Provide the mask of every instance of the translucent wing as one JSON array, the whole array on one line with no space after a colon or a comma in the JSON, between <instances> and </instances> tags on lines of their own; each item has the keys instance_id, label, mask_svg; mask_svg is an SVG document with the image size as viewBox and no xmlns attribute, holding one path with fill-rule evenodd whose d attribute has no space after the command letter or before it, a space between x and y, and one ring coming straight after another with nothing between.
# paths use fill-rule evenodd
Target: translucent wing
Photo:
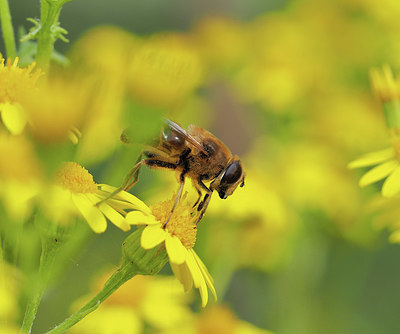
<instances>
[{"instance_id":1,"label":"translucent wing","mask_svg":"<svg viewBox=\"0 0 400 334\"><path fill-rule=\"evenodd\" d=\"M208 155L207 151L204 148L197 140L187 133L188 132L184 129L178 124L168 119L165 119L166 124L174 131L181 135L187 141L194 146L200 151L207 155Z\"/></svg>"}]
</instances>

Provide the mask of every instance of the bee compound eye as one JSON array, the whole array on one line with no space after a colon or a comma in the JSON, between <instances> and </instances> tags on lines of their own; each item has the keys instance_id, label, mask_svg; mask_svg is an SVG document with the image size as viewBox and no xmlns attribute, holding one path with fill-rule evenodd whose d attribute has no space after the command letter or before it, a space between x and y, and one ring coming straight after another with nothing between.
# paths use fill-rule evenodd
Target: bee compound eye
<instances>
[{"instance_id":1,"label":"bee compound eye","mask_svg":"<svg viewBox=\"0 0 400 334\"><path fill-rule=\"evenodd\" d=\"M234 161L227 167L221 181L222 184L232 184L237 182L242 175L242 168L239 161Z\"/></svg>"}]
</instances>

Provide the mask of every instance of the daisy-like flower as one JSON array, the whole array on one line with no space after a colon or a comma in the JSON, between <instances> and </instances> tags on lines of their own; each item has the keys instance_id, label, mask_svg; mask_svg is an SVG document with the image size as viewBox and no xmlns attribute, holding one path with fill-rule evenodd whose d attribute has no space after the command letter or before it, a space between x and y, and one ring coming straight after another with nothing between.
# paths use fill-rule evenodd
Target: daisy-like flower
<instances>
[{"instance_id":1,"label":"daisy-like flower","mask_svg":"<svg viewBox=\"0 0 400 334\"><path fill-rule=\"evenodd\" d=\"M363 187L379 181L384 180L381 192L384 197L392 197L400 192L400 83L398 79L394 78L393 74L389 66L383 66L382 70L374 69L370 71L371 80L373 88L375 94L382 104L391 139L392 147L382 150L366 154L351 162L348 166L350 168L357 168L375 166L362 176L359 182L359 186Z\"/></svg>"},{"instance_id":2,"label":"daisy-like flower","mask_svg":"<svg viewBox=\"0 0 400 334\"><path fill-rule=\"evenodd\" d=\"M0 199L9 217L16 221L22 222L31 215L34 205L34 200L39 192L42 178L42 166L35 153L33 145L23 136L14 136L0 131L0 167Z\"/></svg>"},{"instance_id":3,"label":"daisy-like flower","mask_svg":"<svg viewBox=\"0 0 400 334\"><path fill-rule=\"evenodd\" d=\"M190 322L192 318L189 306L191 299L188 295L184 293L181 285L173 277L167 276L146 276L138 275L124 284L107 299L103 302L97 310L86 317L71 329L71 333L81 333L79 334L91 333L106 334L111 333L128 334L143 333L144 324L160 331L171 328L177 328L182 322ZM104 285L105 279L107 275L96 280L96 290ZM80 304L90 297L88 296L79 301L75 304Z\"/></svg>"},{"instance_id":4,"label":"daisy-like flower","mask_svg":"<svg viewBox=\"0 0 400 334\"><path fill-rule=\"evenodd\" d=\"M182 323L177 326L163 332L163 334L185 333L192 334L218 334L222 333L247 334L274 334L271 332L257 327L250 323L243 320L239 319L235 313L225 305L213 305L213 306L194 314L194 318L185 323Z\"/></svg>"},{"instance_id":5,"label":"daisy-like flower","mask_svg":"<svg viewBox=\"0 0 400 334\"><path fill-rule=\"evenodd\" d=\"M393 147L365 154L353 161L349 163L348 167L351 169L375 166L364 174L361 178L359 182L361 188L379 181L384 180L381 191L383 197L392 197L400 192L400 137L396 136L396 140L393 140Z\"/></svg>"},{"instance_id":6,"label":"daisy-like flower","mask_svg":"<svg viewBox=\"0 0 400 334\"><path fill-rule=\"evenodd\" d=\"M155 36L143 42L141 46L134 52L128 70L128 90L136 99L152 105L167 106L178 103L188 96L202 83L203 77L203 67L200 58L195 50L182 36L171 34L169 35Z\"/></svg>"},{"instance_id":7,"label":"daisy-like flower","mask_svg":"<svg viewBox=\"0 0 400 334\"><path fill-rule=\"evenodd\" d=\"M125 219L126 210L139 209L150 214L150 211L146 205L134 196L128 193L123 191L99 204L98 203L109 196L116 188L108 185L95 183L92 176L85 168L74 162L66 162L55 175L55 182L45 194L45 198L43 204L45 210L52 220L58 223L66 223L73 217L77 216L83 217L95 233L101 233L105 231L107 227L106 217L115 225L124 231L130 230L130 226Z\"/></svg>"},{"instance_id":8,"label":"daisy-like flower","mask_svg":"<svg viewBox=\"0 0 400 334\"><path fill-rule=\"evenodd\" d=\"M372 85L373 91L377 99L383 103L388 102L395 100L400 100L400 83L398 78L395 78L391 69L389 65L384 65L381 70L373 67L370 71L370 80Z\"/></svg>"},{"instance_id":9,"label":"daisy-like flower","mask_svg":"<svg viewBox=\"0 0 400 334\"><path fill-rule=\"evenodd\" d=\"M2 122L11 134L20 134L23 130L27 121L27 117L23 107L20 105L21 97L27 93L35 90L37 80L43 73L39 70L34 71L35 63L34 63L27 67L22 68L17 65L19 60L17 56L13 62L10 58L6 60L3 58L0 59L0 114Z\"/></svg>"},{"instance_id":10,"label":"daisy-like flower","mask_svg":"<svg viewBox=\"0 0 400 334\"><path fill-rule=\"evenodd\" d=\"M79 77L67 77L67 73L60 73L45 81L41 81L36 90L27 92L21 99L21 103L26 113L30 127L30 131L36 139L46 143L54 143L61 142L69 138L75 143L77 137L76 128L82 126L86 117L87 117L90 104L93 98L93 87L86 79Z\"/></svg>"},{"instance_id":11,"label":"daisy-like flower","mask_svg":"<svg viewBox=\"0 0 400 334\"><path fill-rule=\"evenodd\" d=\"M202 301L202 306L205 307L208 301L208 294L207 285L217 300L216 292L213 285L213 280L206 267L193 249L196 239L197 229L195 223L197 216L192 214L192 207L188 203L182 204L183 200L181 200L170 217L171 209L174 203L174 197L171 200L158 203L145 210L129 212L126 217L127 223L131 225L147 225L144 229L141 238L141 246L145 249L151 249L160 244L164 243L169 259L171 267L175 275L183 285L185 292L191 291L193 285L199 289Z\"/></svg>"}]
</instances>

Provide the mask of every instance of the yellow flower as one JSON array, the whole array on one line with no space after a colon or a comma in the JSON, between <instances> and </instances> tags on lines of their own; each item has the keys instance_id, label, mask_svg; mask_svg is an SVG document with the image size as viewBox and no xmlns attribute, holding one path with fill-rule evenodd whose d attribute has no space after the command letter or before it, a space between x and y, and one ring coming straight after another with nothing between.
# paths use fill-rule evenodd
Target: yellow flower
<instances>
[{"instance_id":1,"label":"yellow flower","mask_svg":"<svg viewBox=\"0 0 400 334\"><path fill-rule=\"evenodd\" d=\"M393 243L400 243L400 209L398 203L398 198L394 197L388 199L381 196L374 196L367 204L365 211L372 221L372 226L379 230L383 230L381 229L386 228L390 231L389 241Z\"/></svg>"},{"instance_id":2,"label":"yellow flower","mask_svg":"<svg viewBox=\"0 0 400 334\"><path fill-rule=\"evenodd\" d=\"M116 145L120 144L119 139L122 129L126 127L123 123L123 116L126 88L126 82L128 73L127 69L129 62L133 57L133 53L139 43L139 39L135 35L116 27L102 26L90 30L74 45L70 56L71 64L75 71L94 83L96 88L96 93L92 98L85 114L85 123L79 128L83 134L79 142L77 155L80 161L91 163L100 161L113 152Z\"/></svg>"},{"instance_id":3,"label":"yellow flower","mask_svg":"<svg viewBox=\"0 0 400 334\"><path fill-rule=\"evenodd\" d=\"M59 75L41 82L37 90L28 92L23 98L21 103L27 115L31 131L35 138L43 142L60 142L69 138L73 129L80 126L86 118L92 97L92 88L86 81L81 78L66 78Z\"/></svg>"},{"instance_id":4,"label":"yellow flower","mask_svg":"<svg viewBox=\"0 0 400 334\"><path fill-rule=\"evenodd\" d=\"M399 100L400 96L400 83L398 78L395 78L391 69L388 65L384 65L381 70L374 68L370 69L370 76L373 90L377 98L383 103L395 100Z\"/></svg>"},{"instance_id":5,"label":"yellow flower","mask_svg":"<svg viewBox=\"0 0 400 334\"><path fill-rule=\"evenodd\" d=\"M171 267L175 275L183 285L186 292L191 290L193 286L199 289L202 301L202 306L205 307L208 301L208 294L207 285L216 299L217 297L213 284L213 280L206 267L200 259L193 249L196 239L197 229L195 223L197 216L192 216L192 207L188 203L181 204L183 200L178 204L169 220L168 220L174 201L173 197L171 200L154 204L152 208L145 211L132 211L127 214L126 219L129 224L134 225L147 225L143 231L141 239L141 244L144 249L150 249L164 242L168 254ZM147 211L151 210L150 215ZM167 221L168 223L164 226Z\"/></svg>"},{"instance_id":6,"label":"yellow flower","mask_svg":"<svg viewBox=\"0 0 400 334\"><path fill-rule=\"evenodd\" d=\"M224 69L232 67L241 63L245 58L249 51L249 39L247 38L245 25L238 21L233 20L232 18L214 16L216 17L207 17L201 20L195 27L190 37L193 39L194 44L198 49L200 54L205 61L210 64L212 69L216 67Z\"/></svg>"},{"instance_id":7,"label":"yellow flower","mask_svg":"<svg viewBox=\"0 0 400 334\"><path fill-rule=\"evenodd\" d=\"M400 136L397 130L391 129L392 139L392 147L385 149L365 154L353 161L349 163L348 167L352 169L357 168L375 166L364 174L361 178L359 182L361 188L379 181L384 180L381 191L383 197L391 197L398 194L400 191Z\"/></svg>"},{"instance_id":8,"label":"yellow flower","mask_svg":"<svg viewBox=\"0 0 400 334\"><path fill-rule=\"evenodd\" d=\"M281 262L292 239L294 233L298 228L298 222L293 216L289 207L278 194L272 179L268 179L264 170L258 170L250 166L251 162L247 160L245 191L238 191L226 201L215 201L208 209L208 218L213 219L213 232L209 236L208 247L209 253L216 257L225 255L227 249L233 260L236 267L250 267L262 270L270 270ZM259 154L256 159L255 167L259 165ZM220 235L226 236L222 241Z\"/></svg>"},{"instance_id":9,"label":"yellow flower","mask_svg":"<svg viewBox=\"0 0 400 334\"><path fill-rule=\"evenodd\" d=\"M174 279L170 277L160 276L137 276L124 284L100 305L99 309L86 317L80 322L72 328L71 333L102 333L107 334L111 333L126 334L142 333L143 323L159 330L179 326L179 324L192 318L188 304L190 300L183 290L181 285ZM102 287L107 277L104 275L96 284L96 290ZM90 297L85 297L77 303L81 304Z\"/></svg>"},{"instance_id":10,"label":"yellow flower","mask_svg":"<svg viewBox=\"0 0 400 334\"><path fill-rule=\"evenodd\" d=\"M221 305L223 306L214 306L202 312L195 323L197 330L196 332L200 334L224 333L247 334L272 334L271 332L261 329L247 322L239 320L236 315L227 306Z\"/></svg>"},{"instance_id":11,"label":"yellow flower","mask_svg":"<svg viewBox=\"0 0 400 334\"><path fill-rule=\"evenodd\" d=\"M200 313L195 315L197 317L190 322L184 323L179 326L163 332L165 334L175 333L180 334L182 333L187 334L272 334L272 332L257 327L248 322L240 320L228 306L224 305L213 305L213 306L204 310Z\"/></svg>"},{"instance_id":12,"label":"yellow flower","mask_svg":"<svg viewBox=\"0 0 400 334\"><path fill-rule=\"evenodd\" d=\"M5 127L13 134L20 134L23 130L27 122L27 118L24 110L20 103L24 94L35 90L37 80L42 73L40 70L33 72L35 67L35 63L25 68L18 67L18 57L12 62L10 58L6 61L2 57L0 61L0 116Z\"/></svg>"},{"instance_id":13,"label":"yellow flower","mask_svg":"<svg viewBox=\"0 0 400 334\"><path fill-rule=\"evenodd\" d=\"M131 58L135 47L139 42L136 36L120 28L111 26L99 26L91 29L84 34L81 39L74 43L70 56L72 64L87 75L94 76L105 79L109 82L125 82L127 73L126 68L126 64Z\"/></svg>"},{"instance_id":14,"label":"yellow flower","mask_svg":"<svg viewBox=\"0 0 400 334\"><path fill-rule=\"evenodd\" d=\"M0 197L9 216L15 220L22 221L28 217L32 211L33 205L33 200L39 192L41 181L42 170L31 143L22 136L12 136L0 132L0 164Z\"/></svg>"},{"instance_id":15,"label":"yellow flower","mask_svg":"<svg viewBox=\"0 0 400 334\"><path fill-rule=\"evenodd\" d=\"M164 36L154 37L147 40L134 52L128 71L128 88L134 97L140 100L153 105L169 106L178 103L192 92L200 85L202 78L202 65L199 57L195 50L183 39L178 36L170 35L172 36Z\"/></svg>"},{"instance_id":16,"label":"yellow flower","mask_svg":"<svg viewBox=\"0 0 400 334\"><path fill-rule=\"evenodd\" d=\"M74 162L66 162L57 173L55 179L55 184L51 186L49 190L45 192L42 201L42 205L47 214L57 223L65 223L75 216L83 217L95 233L101 233L105 231L107 227L106 217L115 225L124 231L130 230L130 226L125 219L126 210L131 209L141 210L150 213L146 205L134 196L126 192L122 191L98 205L96 204L110 195L117 188L103 184L95 184L93 177L85 168Z\"/></svg>"}]
</instances>

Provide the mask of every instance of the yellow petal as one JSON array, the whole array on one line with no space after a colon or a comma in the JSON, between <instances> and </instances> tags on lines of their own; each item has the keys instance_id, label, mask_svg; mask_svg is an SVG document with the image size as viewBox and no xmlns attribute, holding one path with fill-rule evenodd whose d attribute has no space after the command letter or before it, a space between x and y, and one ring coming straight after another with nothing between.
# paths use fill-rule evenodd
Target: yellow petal
<instances>
[{"instance_id":1,"label":"yellow petal","mask_svg":"<svg viewBox=\"0 0 400 334\"><path fill-rule=\"evenodd\" d=\"M383 179L392 173L392 172L399 164L397 160L390 160L375 167L363 175L359 182L360 187L363 187Z\"/></svg>"},{"instance_id":2,"label":"yellow petal","mask_svg":"<svg viewBox=\"0 0 400 334\"><path fill-rule=\"evenodd\" d=\"M130 229L130 225L128 224L123 216L115 210L109 205L107 203L103 202L98 207L101 212L116 226L120 228L121 230L125 231L129 231Z\"/></svg>"},{"instance_id":3,"label":"yellow petal","mask_svg":"<svg viewBox=\"0 0 400 334\"><path fill-rule=\"evenodd\" d=\"M170 263L171 268L175 275L182 284L184 287L184 291L187 292L191 290L193 286L193 279L187 266L186 263L179 265L172 263Z\"/></svg>"},{"instance_id":4,"label":"yellow petal","mask_svg":"<svg viewBox=\"0 0 400 334\"><path fill-rule=\"evenodd\" d=\"M165 241L166 249L169 257L170 263L180 264L184 263L186 256L187 250L182 244L178 237L167 234Z\"/></svg>"},{"instance_id":5,"label":"yellow petal","mask_svg":"<svg viewBox=\"0 0 400 334\"><path fill-rule=\"evenodd\" d=\"M392 173L392 174L388 176L384 183L382 187L382 196L387 197L391 197L397 194L400 190L400 165L399 167L398 165Z\"/></svg>"},{"instance_id":6,"label":"yellow petal","mask_svg":"<svg viewBox=\"0 0 400 334\"><path fill-rule=\"evenodd\" d=\"M22 107L18 104L2 103L0 106L0 114L3 122L5 126L13 135L17 135L22 133L27 121L26 116Z\"/></svg>"},{"instance_id":7,"label":"yellow petal","mask_svg":"<svg viewBox=\"0 0 400 334\"><path fill-rule=\"evenodd\" d=\"M152 215L148 215L140 211L130 211L126 216L126 220L128 224L133 225L151 225L160 224L160 222L156 220L154 216Z\"/></svg>"},{"instance_id":8,"label":"yellow petal","mask_svg":"<svg viewBox=\"0 0 400 334\"><path fill-rule=\"evenodd\" d=\"M142 201L136 197L129 193L125 191L120 191L113 197L116 199L122 200L132 204L134 208L148 214L151 214L151 209ZM117 190L117 188L104 184L100 184L100 189L109 193L111 193Z\"/></svg>"},{"instance_id":9,"label":"yellow petal","mask_svg":"<svg viewBox=\"0 0 400 334\"><path fill-rule=\"evenodd\" d=\"M200 269L199 268L196 261L193 256L192 252L187 252L186 263L190 272L194 282L194 286L198 288L201 296L202 303L202 307L205 307L208 301L208 292L206 284L203 276Z\"/></svg>"},{"instance_id":10,"label":"yellow petal","mask_svg":"<svg viewBox=\"0 0 400 334\"><path fill-rule=\"evenodd\" d=\"M213 278L212 277L204 264L198 256L193 249L188 250L191 251L202 273L204 278L207 285L210 289L215 299L216 302L217 300L217 296L216 291L213 284L214 282Z\"/></svg>"},{"instance_id":11,"label":"yellow petal","mask_svg":"<svg viewBox=\"0 0 400 334\"><path fill-rule=\"evenodd\" d=\"M394 157L394 152L392 148L387 148L387 149L365 154L354 160L348 164L348 168L352 169L355 168L364 167L373 165L381 163Z\"/></svg>"},{"instance_id":12,"label":"yellow petal","mask_svg":"<svg viewBox=\"0 0 400 334\"><path fill-rule=\"evenodd\" d=\"M146 227L142 233L141 240L141 246L145 249L149 249L153 248L165 240L167 232L164 231L161 227L161 225L151 225Z\"/></svg>"},{"instance_id":13,"label":"yellow petal","mask_svg":"<svg viewBox=\"0 0 400 334\"><path fill-rule=\"evenodd\" d=\"M86 195L82 194L74 194L73 192L72 197L73 202L88 223L92 230L97 233L101 233L105 231L107 227L107 223L104 215L100 212L98 208L94 206L92 202L88 199Z\"/></svg>"}]
</instances>

